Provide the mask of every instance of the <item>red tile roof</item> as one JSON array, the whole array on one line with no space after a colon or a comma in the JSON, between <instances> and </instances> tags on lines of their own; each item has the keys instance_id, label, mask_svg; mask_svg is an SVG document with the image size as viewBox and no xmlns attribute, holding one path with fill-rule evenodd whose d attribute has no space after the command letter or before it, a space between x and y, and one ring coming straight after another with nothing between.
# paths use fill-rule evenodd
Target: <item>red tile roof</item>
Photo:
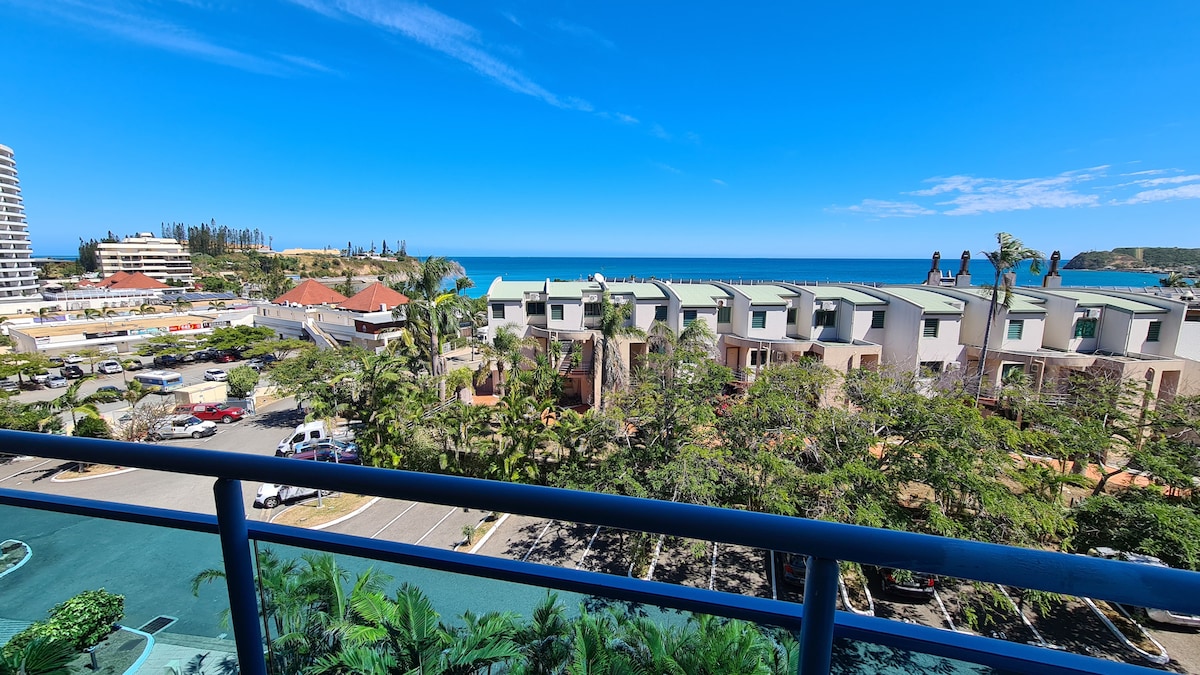
<instances>
[{"instance_id":1,"label":"red tile roof","mask_svg":"<svg viewBox=\"0 0 1200 675\"><path fill-rule=\"evenodd\" d=\"M341 294L327 287L313 279L307 279L292 289L271 301L275 304L284 304L295 303L303 306L327 304L335 304L344 302L347 298Z\"/></svg>"},{"instance_id":2,"label":"red tile roof","mask_svg":"<svg viewBox=\"0 0 1200 675\"><path fill-rule=\"evenodd\" d=\"M339 305L340 309L362 312L386 311L408 303L409 299L404 295L390 288L379 282L374 282L352 297Z\"/></svg>"},{"instance_id":3,"label":"red tile roof","mask_svg":"<svg viewBox=\"0 0 1200 675\"><path fill-rule=\"evenodd\" d=\"M140 272L128 273L122 271L115 273L99 282L99 286L111 289L164 289L171 287L166 284L158 281Z\"/></svg>"}]
</instances>

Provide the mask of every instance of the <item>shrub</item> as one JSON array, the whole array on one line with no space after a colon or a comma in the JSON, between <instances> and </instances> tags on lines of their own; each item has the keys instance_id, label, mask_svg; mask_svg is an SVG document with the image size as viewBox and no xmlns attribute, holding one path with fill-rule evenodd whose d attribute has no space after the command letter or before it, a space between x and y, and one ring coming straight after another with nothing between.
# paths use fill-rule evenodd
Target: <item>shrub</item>
<instances>
[{"instance_id":1,"label":"shrub","mask_svg":"<svg viewBox=\"0 0 1200 675\"><path fill-rule=\"evenodd\" d=\"M34 623L13 637L4 647L5 654L15 653L37 638L64 643L79 651L98 644L124 615L124 597L101 589L85 591L52 608L47 621Z\"/></svg>"},{"instance_id":2,"label":"shrub","mask_svg":"<svg viewBox=\"0 0 1200 675\"><path fill-rule=\"evenodd\" d=\"M229 370L227 382L229 396L232 398L245 398L253 391L259 380L259 374L253 369L246 366L239 366Z\"/></svg>"},{"instance_id":3,"label":"shrub","mask_svg":"<svg viewBox=\"0 0 1200 675\"><path fill-rule=\"evenodd\" d=\"M112 434L108 424L103 419L86 416L78 421L73 432L73 436L82 437L104 439L112 439Z\"/></svg>"}]
</instances>

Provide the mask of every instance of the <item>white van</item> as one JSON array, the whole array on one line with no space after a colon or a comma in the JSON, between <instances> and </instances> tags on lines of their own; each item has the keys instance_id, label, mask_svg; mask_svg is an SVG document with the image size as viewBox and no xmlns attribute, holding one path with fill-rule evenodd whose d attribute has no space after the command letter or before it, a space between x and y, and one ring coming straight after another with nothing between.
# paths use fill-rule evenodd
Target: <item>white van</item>
<instances>
[{"instance_id":1,"label":"white van","mask_svg":"<svg viewBox=\"0 0 1200 675\"><path fill-rule=\"evenodd\" d=\"M276 456L290 456L295 453L295 445L302 442L315 441L332 437L324 421L316 421L298 425L294 431L280 441L277 447Z\"/></svg>"},{"instance_id":2,"label":"white van","mask_svg":"<svg viewBox=\"0 0 1200 675\"><path fill-rule=\"evenodd\" d=\"M316 496L319 491L312 488L296 487L278 484L264 483L258 489L253 505L257 508L266 508L273 509L281 503L300 498Z\"/></svg>"}]
</instances>

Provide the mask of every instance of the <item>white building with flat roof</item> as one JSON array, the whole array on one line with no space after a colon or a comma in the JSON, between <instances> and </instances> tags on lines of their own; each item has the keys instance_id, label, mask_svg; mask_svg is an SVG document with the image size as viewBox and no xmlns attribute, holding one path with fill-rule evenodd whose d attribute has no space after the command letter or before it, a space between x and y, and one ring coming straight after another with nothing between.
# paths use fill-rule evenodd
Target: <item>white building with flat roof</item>
<instances>
[{"instance_id":1,"label":"white building with flat roof","mask_svg":"<svg viewBox=\"0 0 1200 675\"><path fill-rule=\"evenodd\" d=\"M31 261L32 253L16 166L12 149L0 144L0 303L38 298L38 283L36 269Z\"/></svg>"},{"instance_id":2,"label":"white building with flat roof","mask_svg":"<svg viewBox=\"0 0 1200 675\"><path fill-rule=\"evenodd\" d=\"M191 257L183 245L175 239L155 237L150 233L139 233L135 236L125 238L119 242L105 242L98 244L96 254L99 273L106 277L121 271L132 273L140 272L161 282L175 281L189 284L193 281Z\"/></svg>"}]
</instances>

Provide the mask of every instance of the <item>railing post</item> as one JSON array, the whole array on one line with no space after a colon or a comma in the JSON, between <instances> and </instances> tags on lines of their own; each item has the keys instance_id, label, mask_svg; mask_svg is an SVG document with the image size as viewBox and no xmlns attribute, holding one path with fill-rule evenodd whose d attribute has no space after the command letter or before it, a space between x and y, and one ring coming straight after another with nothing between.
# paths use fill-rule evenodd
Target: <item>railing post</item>
<instances>
[{"instance_id":1,"label":"railing post","mask_svg":"<svg viewBox=\"0 0 1200 675\"><path fill-rule=\"evenodd\" d=\"M803 601L803 617L800 636L800 675L826 675L830 670L838 589L839 566L838 560L808 556Z\"/></svg>"},{"instance_id":2,"label":"railing post","mask_svg":"<svg viewBox=\"0 0 1200 675\"><path fill-rule=\"evenodd\" d=\"M231 616L240 670L243 675L266 675L266 670L263 650L264 644L259 622L259 613L254 568L249 546L245 515L245 504L240 481L220 478L214 484L214 492L219 535L222 549Z\"/></svg>"}]
</instances>

